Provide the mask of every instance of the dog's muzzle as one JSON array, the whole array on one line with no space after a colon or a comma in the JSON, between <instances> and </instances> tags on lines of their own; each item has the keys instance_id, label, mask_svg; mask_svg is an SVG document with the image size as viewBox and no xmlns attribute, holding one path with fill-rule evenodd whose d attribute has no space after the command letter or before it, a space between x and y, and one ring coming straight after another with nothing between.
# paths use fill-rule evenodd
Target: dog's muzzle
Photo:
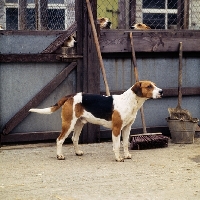
<instances>
[{"instance_id":1,"label":"dog's muzzle","mask_svg":"<svg viewBox=\"0 0 200 200\"><path fill-rule=\"evenodd\" d=\"M107 22L106 27L104 28L110 29L112 24L111 22Z\"/></svg>"},{"instance_id":2,"label":"dog's muzzle","mask_svg":"<svg viewBox=\"0 0 200 200\"><path fill-rule=\"evenodd\" d=\"M160 99L163 95L163 90L159 90L159 93Z\"/></svg>"}]
</instances>

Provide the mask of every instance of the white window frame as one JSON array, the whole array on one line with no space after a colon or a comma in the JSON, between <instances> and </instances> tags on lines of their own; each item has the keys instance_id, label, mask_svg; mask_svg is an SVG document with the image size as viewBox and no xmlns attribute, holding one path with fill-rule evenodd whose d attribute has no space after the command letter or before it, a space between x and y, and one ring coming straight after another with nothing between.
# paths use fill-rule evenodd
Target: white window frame
<instances>
[{"instance_id":1,"label":"white window frame","mask_svg":"<svg viewBox=\"0 0 200 200\"><path fill-rule=\"evenodd\" d=\"M154 14L154 13L157 14L165 14L165 29L168 29L168 14L177 14L178 10L176 9L169 9L167 8L168 0L165 0L165 8L163 9L158 9L152 8L154 9L148 8L143 8L142 1L143 0L140 0L140 1L136 3L136 23L137 23L143 22L143 13Z\"/></svg>"},{"instance_id":2,"label":"white window frame","mask_svg":"<svg viewBox=\"0 0 200 200\"><path fill-rule=\"evenodd\" d=\"M65 29L67 29L75 20L75 0L70 0L70 3L69 0L64 0L64 2L63 4L57 3L52 3L48 4L48 5L47 9L64 9L65 11ZM1 24L3 25L4 29L6 29L6 8L18 8L19 3L6 3L5 1L4 8L4 12L3 19ZM27 8L31 8L33 9L35 8L35 4L33 3L27 3ZM66 16L70 16L68 15L73 16L70 19ZM19 21L18 19L18 21L19 24ZM40 24L40 19L39 22ZM74 4L74 8L73 6ZM19 16L18 18L19 19Z\"/></svg>"}]
</instances>

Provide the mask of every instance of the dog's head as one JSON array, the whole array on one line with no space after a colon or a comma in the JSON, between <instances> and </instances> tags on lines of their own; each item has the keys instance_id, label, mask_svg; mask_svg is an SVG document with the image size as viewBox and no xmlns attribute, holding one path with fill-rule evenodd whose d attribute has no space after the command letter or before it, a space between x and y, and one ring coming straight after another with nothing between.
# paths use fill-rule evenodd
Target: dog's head
<instances>
[{"instance_id":1,"label":"dog's head","mask_svg":"<svg viewBox=\"0 0 200 200\"><path fill-rule=\"evenodd\" d=\"M138 97L147 98L147 99L152 98L154 99L161 98L163 94L163 90L157 87L156 87L155 83L154 83L150 81L140 81L138 82L137 82L133 85L131 89L132 89L132 90Z\"/></svg>"},{"instance_id":2,"label":"dog's head","mask_svg":"<svg viewBox=\"0 0 200 200\"><path fill-rule=\"evenodd\" d=\"M107 18L101 17L103 18L98 18L97 21L98 24L100 24L100 29L110 29L112 25L111 21Z\"/></svg>"},{"instance_id":3,"label":"dog's head","mask_svg":"<svg viewBox=\"0 0 200 200\"><path fill-rule=\"evenodd\" d=\"M76 42L75 37L76 36L72 35L68 37L63 44L64 47L74 47L74 46Z\"/></svg>"},{"instance_id":4,"label":"dog's head","mask_svg":"<svg viewBox=\"0 0 200 200\"><path fill-rule=\"evenodd\" d=\"M150 27L142 23L137 23L133 25L132 24L131 29L141 30L145 30L152 29Z\"/></svg>"}]
</instances>

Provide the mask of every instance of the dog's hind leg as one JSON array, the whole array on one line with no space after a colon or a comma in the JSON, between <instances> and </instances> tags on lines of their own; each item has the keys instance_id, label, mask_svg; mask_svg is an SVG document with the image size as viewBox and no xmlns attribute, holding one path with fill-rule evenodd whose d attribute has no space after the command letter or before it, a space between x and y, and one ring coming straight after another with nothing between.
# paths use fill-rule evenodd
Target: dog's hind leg
<instances>
[{"instance_id":1,"label":"dog's hind leg","mask_svg":"<svg viewBox=\"0 0 200 200\"><path fill-rule=\"evenodd\" d=\"M65 158L62 152L62 146L65 140L71 132L72 132L77 121L77 118L75 117L73 117L73 103L72 99L70 99L63 105L61 117L62 117L62 129L61 133L57 139L57 159L60 160L64 160Z\"/></svg>"},{"instance_id":2,"label":"dog's hind leg","mask_svg":"<svg viewBox=\"0 0 200 200\"><path fill-rule=\"evenodd\" d=\"M57 159L60 160L64 160L65 158L62 152L62 146L65 140L72 131L73 129L74 124L69 125L71 126L66 125L62 125L62 129L61 133L57 139Z\"/></svg>"},{"instance_id":3,"label":"dog's hind leg","mask_svg":"<svg viewBox=\"0 0 200 200\"><path fill-rule=\"evenodd\" d=\"M84 125L84 123L79 119L78 119L74 127L74 130L72 138L73 143L76 155L81 156L83 155L83 150L82 152L79 148L78 141L79 143L79 137L81 133L82 129Z\"/></svg>"}]
</instances>

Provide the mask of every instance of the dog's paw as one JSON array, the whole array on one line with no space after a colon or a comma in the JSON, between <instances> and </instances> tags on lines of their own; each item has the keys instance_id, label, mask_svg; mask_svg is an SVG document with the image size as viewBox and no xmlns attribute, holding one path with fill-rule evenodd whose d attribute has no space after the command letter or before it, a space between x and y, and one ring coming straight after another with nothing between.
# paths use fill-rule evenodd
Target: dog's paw
<instances>
[{"instance_id":1,"label":"dog's paw","mask_svg":"<svg viewBox=\"0 0 200 200\"><path fill-rule=\"evenodd\" d=\"M82 156L84 154L83 151L79 150L80 151L76 151L76 155L78 156Z\"/></svg>"},{"instance_id":2,"label":"dog's paw","mask_svg":"<svg viewBox=\"0 0 200 200\"><path fill-rule=\"evenodd\" d=\"M124 162L124 158L120 157L115 159L117 160L115 161L120 162Z\"/></svg>"},{"instance_id":3,"label":"dog's paw","mask_svg":"<svg viewBox=\"0 0 200 200\"><path fill-rule=\"evenodd\" d=\"M124 158L127 159L131 159L132 157L133 156L129 153L126 155L124 155Z\"/></svg>"},{"instance_id":4,"label":"dog's paw","mask_svg":"<svg viewBox=\"0 0 200 200\"><path fill-rule=\"evenodd\" d=\"M65 160L65 157L62 155L57 155L57 159L60 160Z\"/></svg>"}]
</instances>

